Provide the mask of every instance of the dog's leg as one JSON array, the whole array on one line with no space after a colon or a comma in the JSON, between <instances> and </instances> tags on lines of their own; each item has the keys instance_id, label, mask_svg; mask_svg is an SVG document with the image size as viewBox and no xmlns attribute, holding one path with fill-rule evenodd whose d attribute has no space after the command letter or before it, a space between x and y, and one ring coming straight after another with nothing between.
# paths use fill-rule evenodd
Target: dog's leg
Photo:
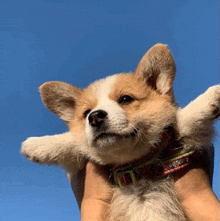
<instances>
[{"instance_id":1,"label":"dog's leg","mask_svg":"<svg viewBox=\"0 0 220 221\"><path fill-rule=\"evenodd\" d=\"M75 167L80 167L79 152L77 155L77 151L75 145L76 141L74 136L71 132L67 132L67 133L50 136L36 137L31 137L22 143L21 153L25 155L26 157L32 161L43 164L51 164L60 165L67 169L68 166Z\"/></svg>"},{"instance_id":2,"label":"dog's leg","mask_svg":"<svg viewBox=\"0 0 220 221\"><path fill-rule=\"evenodd\" d=\"M209 145L214 135L213 122L219 117L220 111L220 85L216 85L209 88L202 94L184 108L179 110L177 114L177 121L178 127L180 134L180 139L187 139L189 145L191 145L199 147L203 145Z\"/></svg>"}]
</instances>

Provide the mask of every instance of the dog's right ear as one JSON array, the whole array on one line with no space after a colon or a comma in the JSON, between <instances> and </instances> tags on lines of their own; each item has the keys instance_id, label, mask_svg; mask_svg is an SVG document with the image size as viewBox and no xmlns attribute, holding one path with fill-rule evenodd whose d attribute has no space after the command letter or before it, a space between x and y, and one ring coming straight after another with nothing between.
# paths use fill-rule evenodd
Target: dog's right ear
<instances>
[{"instance_id":1,"label":"dog's right ear","mask_svg":"<svg viewBox=\"0 0 220 221\"><path fill-rule=\"evenodd\" d=\"M58 115L63 121L68 122L72 120L74 111L77 101L81 95L82 94L82 90L69 84L62 82L54 81L50 81L52 82L47 82L40 86L39 90L41 95L42 100L46 107L54 113Z\"/></svg>"},{"instance_id":2,"label":"dog's right ear","mask_svg":"<svg viewBox=\"0 0 220 221\"><path fill-rule=\"evenodd\" d=\"M167 45L162 44L158 43L149 49L145 55L142 58L137 67L136 72L136 76L137 76L143 80L150 86L159 93L162 94L169 94L172 96L173 92L172 91L172 87L175 76L175 63L172 55Z\"/></svg>"}]
</instances>

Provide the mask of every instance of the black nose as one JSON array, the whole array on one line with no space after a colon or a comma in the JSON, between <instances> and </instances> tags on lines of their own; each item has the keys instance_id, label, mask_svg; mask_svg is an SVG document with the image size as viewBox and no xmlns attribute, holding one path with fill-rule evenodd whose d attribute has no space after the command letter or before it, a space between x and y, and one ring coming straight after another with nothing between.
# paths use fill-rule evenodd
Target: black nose
<instances>
[{"instance_id":1,"label":"black nose","mask_svg":"<svg viewBox=\"0 0 220 221\"><path fill-rule=\"evenodd\" d=\"M93 112L88 116L90 117L88 117L90 125L94 127L98 127L104 122L107 115L107 112L106 112L102 110L98 110Z\"/></svg>"}]
</instances>

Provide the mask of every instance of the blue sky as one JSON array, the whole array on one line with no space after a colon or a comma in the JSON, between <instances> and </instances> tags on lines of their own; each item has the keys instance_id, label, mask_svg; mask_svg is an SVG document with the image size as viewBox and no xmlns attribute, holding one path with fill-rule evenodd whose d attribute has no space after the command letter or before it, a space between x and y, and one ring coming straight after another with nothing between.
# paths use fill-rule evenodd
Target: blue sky
<instances>
[{"instance_id":1,"label":"blue sky","mask_svg":"<svg viewBox=\"0 0 220 221\"><path fill-rule=\"evenodd\" d=\"M207 0L192 0L178 1L174 0L136 1L114 0L110 1L92 0L0 0L0 7L0 45L1 60L0 79L1 118L0 137L0 208L1 220L13 221L17 220L40 221L49 220L58 221L69 220L80 221L77 205L64 173L58 168L53 167L39 166L28 161L19 154L20 143L30 136L38 136L63 132L67 130L65 124L43 106L37 88L46 81L55 80L64 81L83 88L96 79L115 73L130 71L134 71L138 62L149 47L158 42L168 44L176 60L177 72L174 88L177 101L182 107L207 89L208 87L219 83L219 2ZM215 167L213 188L219 198L219 137L214 142L216 154L215 159ZM219 136L219 124L215 124L217 128Z\"/></svg>"}]
</instances>

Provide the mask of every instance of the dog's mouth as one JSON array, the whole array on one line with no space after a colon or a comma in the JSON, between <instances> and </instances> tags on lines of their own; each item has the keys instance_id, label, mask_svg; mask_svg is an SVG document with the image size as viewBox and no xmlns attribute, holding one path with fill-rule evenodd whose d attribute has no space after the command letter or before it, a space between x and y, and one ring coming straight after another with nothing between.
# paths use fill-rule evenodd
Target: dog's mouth
<instances>
[{"instance_id":1,"label":"dog's mouth","mask_svg":"<svg viewBox=\"0 0 220 221\"><path fill-rule=\"evenodd\" d=\"M138 131L139 130L135 129L131 132L125 133L120 133L104 132L100 132L98 136L96 136L95 141L102 139L107 139L109 138L122 139L136 137L138 135Z\"/></svg>"}]
</instances>

